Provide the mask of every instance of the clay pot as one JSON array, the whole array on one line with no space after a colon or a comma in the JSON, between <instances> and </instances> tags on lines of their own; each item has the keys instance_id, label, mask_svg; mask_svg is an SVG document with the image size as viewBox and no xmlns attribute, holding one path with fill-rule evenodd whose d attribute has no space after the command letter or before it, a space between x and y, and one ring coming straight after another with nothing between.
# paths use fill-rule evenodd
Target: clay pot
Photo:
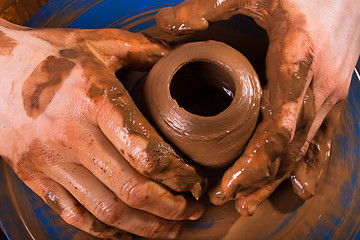
<instances>
[{"instance_id":1,"label":"clay pot","mask_svg":"<svg viewBox=\"0 0 360 240\"><path fill-rule=\"evenodd\" d=\"M185 154L194 161L202 165L212 167L224 166L237 158L243 151L256 125L259 111L261 92L261 87L256 72L246 58L240 53L226 44L213 41L189 43L179 47L160 60L149 73L144 86L145 100L148 112L161 132Z\"/></svg>"}]
</instances>

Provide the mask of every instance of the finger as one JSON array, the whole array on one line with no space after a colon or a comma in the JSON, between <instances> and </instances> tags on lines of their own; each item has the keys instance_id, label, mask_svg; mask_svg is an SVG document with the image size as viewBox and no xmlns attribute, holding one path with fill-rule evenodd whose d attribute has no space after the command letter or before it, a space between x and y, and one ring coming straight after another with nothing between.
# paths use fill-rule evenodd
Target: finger
<instances>
[{"instance_id":1,"label":"finger","mask_svg":"<svg viewBox=\"0 0 360 240\"><path fill-rule=\"evenodd\" d=\"M153 38L148 35L140 33L133 33L118 29L52 29L48 29L33 29L30 34L37 38L50 43L60 49L59 53L62 57L69 58L81 61L91 60L95 57L97 61L101 62L114 73L122 67L129 67L135 70L148 70L162 57L172 49L166 41Z\"/></svg>"},{"instance_id":2,"label":"finger","mask_svg":"<svg viewBox=\"0 0 360 240\"><path fill-rule=\"evenodd\" d=\"M68 132L69 136L78 136L76 142L66 142L67 148L71 147L78 157L81 164L91 172L111 190L124 202L128 205L134 208L139 209L170 220L197 219L202 215L204 208L200 203L194 199L190 199L186 200L183 196L179 195L175 196L166 188L162 185L155 182L139 174L135 169L131 167L121 154L116 150L112 144L103 134L100 129L93 126L84 126L84 121L70 126Z\"/></svg>"},{"instance_id":3,"label":"finger","mask_svg":"<svg viewBox=\"0 0 360 240\"><path fill-rule=\"evenodd\" d=\"M330 156L331 143L333 135L339 123L340 115L343 104L342 102L336 105L329 113L326 117L317 133L310 143L306 153L304 157L300 160L296 166L294 171L291 177L291 181L295 192L300 197L304 199L309 199L315 194L317 185L320 178L328 160Z\"/></svg>"},{"instance_id":4,"label":"finger","mask_svg":"<svg viewBox=\"0 0 360 240\"><path fill-rule=\"evenodd\" d=\"M83 33L78 35L77 38L85 40L80 45L85 44L107 67L115 72L116 71L123 67L129 67L138 70L148 70L162 57L171 50L171 47L163 40L156 39L146 34L138 33L133 33L118 29L102 29L98 30L84 30Z\"/></svg>"},{"instance_id":5,"label":"finger","mask_svg":"<svg viewBox=\"0 0 360 240\"><path fill-rule=\"evenodd\" d=\"M267 75L268 83L264 91L262 102L262 114L263 120L258 126L253 136L243 154L235 163L224 175L222 179L215 188L211 190L210 197L211 201L215 204L222 204L227 201L235 198L236 194L241 190L251 186L256 187L260 187L270 182L276 174L272 171L278 171L272 167L277 158L280 157L289 144L294 138L298 118L305 95L313 75L311 67L312 63L312 57L310 52L298 46L307 39L301 36L294 41L287 40L286 36L283 39L272 41L270 45L266 60L267 66ZM292 56L293 49L303 49ZM306 140L306 131L305 134L304 140ZM315 111L313 107L310 111Z\"/></svg>"},{"instance_id":6,"label":"finger","mask_svg":"<svg viewBox=\"0 0 360 240\"><path fill-rule=\"evenodd\" d=\"M284 152L281 157L281 163L278 171L277 176L280 177L286 174L291 171L295 163L299 161L306 151L308 142L307 143L308 134L314 122L316 109L316 106L314 106L314 96L313 91L310 86L307 90L303 100L303 104L298 118L294 137L292 141L288 145L288 146Z\"/></svg>"},{"instance_id":7,"label":"finger","mask_svg":"<svg viewBox=\"0 0 360 240\"><path fill-rule=\"evenodd\" d=\"M26 181L26 184L38 195L55 211L63 218L65 222L88 233L97 237L109 239L132 239L132 237L124 231L108 226L101 222L96 218L79 203L65 188L53 180L48 178L34 176L31 181Z\"/></svg>"},{"instance_id":8,"label":"finger","mask_svg":"<svg viewBox=\"0 0 360 240\"><path fill-rule=\"evenodd\" d=\"M279 172L280 175L292 171L294 164L300 160L305 154L308 148L309 144L313 139L324 119L338 101L342 102L346 99L347 92L342 89L334 91L334 86L329 86L328 83L333 81L333 76L329 75L328 73L324 74L321 71L317 70L317 74L314 75L314 79L306 92L300 114L298 119L294 138L293 139L283 154Z\"/></svg>"},{"instance_id":9,"label":"finger","mask_svg":"<svg viewBox=\"0 0 360 240\"><path fill-rule=\"evenodd\" d=\"M107 225L121 229L131 233L146 237L171 238L175 238L179 233L181 229L181 225L177 222L173 221L165 220L145 212L131 208L125 204L112 192L107 188L90 172L81 165L73 162L69 162L71 155L60 156L48 150L48 157L45 164L41 163L37 165L38 170L44 172L54 180L59 183L65 188L89 211L98 219Z\"/></svg>"},{"instance_id":10,"label":"finger","mask_svg":"<svg viewBox=\"0 0 360 240\"><path fill-rule=\"evenodd\" d=\"M191 1L185 1L174 7L167 7L160 10L156 15L156 20L158 25L163 31L173 35L177 35L188 34L197 31L205 30L208 28L209 24L208 20L205 17L206 13L206 9L209 9L210 2L215 2L211 0L207 1L189 0Z\"/></svg>"},{"instance_id":11,"label":"finger","mask_svg":"<svg viewBox=\"0 0 360 240\"><path fill-rule=\"evenodd\" d=\"M264 13L273 8L269 5L273 5L275 3L260 4L256 1L248 0L226 0L222 1L214 0L187 0L174 7L163 8L157 13L156 18L158 26L165 32L175 35L179 35L186 34L207 29L210 23L226 20L238 14L243 14L252 17L262 26L264 26Z\"/></svg>"},{"instance_id":12,"label":"finger","mask_svg":"<svg viewBox=\"0 0 360 240\"><path fill-rule=\"evenodd\" d=\"M191 191L194 197L199 198L206 187L206 182L199 176L194 168L183 161L168 144L164 142L151 125L149 124L136 107L128 93L117 79L110 74L102 77L94 82L91 86L88 92L88 96L95 105L93 115L98 117L95 120L104 134L127 161L141 174L163 184L176 191Z\"/></svg>"},{"instance_id":13,"label":"finger","mask_svg":"<svg viewBox=\"0 0 360 240\"><path fill-rule=\"evenodd\" d=\"M272 194L282 181L289 177L289 174L279 179L277 179L266 185L249 194L246 196L239 198L235 201L235 206L238 212L243 216L250 216L254 214L256 210L263 201L264 201Z\"/></svg>"}]
</instances>

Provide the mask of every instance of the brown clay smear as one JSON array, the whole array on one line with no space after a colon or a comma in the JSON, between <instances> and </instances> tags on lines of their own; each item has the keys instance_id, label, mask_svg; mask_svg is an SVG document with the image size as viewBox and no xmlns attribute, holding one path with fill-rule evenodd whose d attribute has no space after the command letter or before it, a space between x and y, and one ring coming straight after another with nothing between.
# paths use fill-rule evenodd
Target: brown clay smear
<instances>
[{"instance_id":1,"label":"brown clay smear","mask_svg":"<svg viewBox=\"0 0 360 240\"><path fill-rule=\"evenodd\" d=\"M36 159L41 158L42 160L42 154L44 153L44 149L39 139L34 139L31 143L28 148L28 149L18 156L19 161L16 163L14 169L16 173L21 180L25 182L34 180L34 176L37 171L34 164L33 163Z\"/></svg>"},{"instance_id":2,"label":"brown clay smear","mask_svg":"<svg viewBox=\"0 0 360 240\"><path fill-rule=\"evenodd\" d=\"M124 126L128 133L142 136L146 138L149 136L148 130L152 129L151 126L139 117L141 114L133 103L129 95L124 88L120 82L106 69L102 69L102 66L99 65L97 61L90 59L84 59L81 63L84 70L85 76L90 80L96 76L97 79L92 84L87 94L89 98L90 98L96 101L99 97L106 96L111 103L122 113L122 118Z\"/></svg>"},{"instance_id":3,"label":"brown clay smear","mask_svg":"<svg viewBox=\"0 0 360 240\"><path fill-rule=\"evenodd\" d=\"M10 37L6 36L4 32L0 31L0 55L7 56L11 55L13 50L14 50L17 45L17 44L16 40L15 40Z\"/></svg>"},{"instance_id":4,"label":"brown clay smear","mask_svg":"<svg viewBox=\"0 0 360 240\"><path fill-rule=\"evenodd\" d=\"M107 226L98 220L94 220L91 226L91 230L93 230L95 232L104 232L107 228Z\"/></svg>"},{"instance_id":5,"label":"brown clay smear","mask_svg":"<svg viewBox=\"0 0 360 240\"><path fill-rule=\"evenodd\" d=\"M305 60L295 64L297 67L298 65L298 71L293 74L291 78L291 81L285 82L290 84L285 87L288 89L289 99L291 101L296 101L301 95L306 85L306 81L313 61L313 59L311 55L309 55Z\"/></svg>"},{"instance_id":6,"label":"brown clay smear","mask_svg":"<svg viewBox=\"0 0 360 240\"><path fill-rule=\"evenodd\" d=\"M23 84L22 93L23 102L24 108L28 116L32 118L36 118L45 110L52 100L56 93L61 87L64 81L70 74L76 63L64 58L59 58L54 56L50 56L38 65L33 72Z\"/></svg>"},{"instance_id":7,"label":"brown clay smear","mask_svg":"<svg viewBox=\"0 0 360 240\"><path fill-rule=\"evenodd\" d=\"M65 58L74 59L78 57L79 55L78 51L77 51L73 49L62 49L64 50L60 50L59 52L61 56Z\"/></svg>"}]
</instances>

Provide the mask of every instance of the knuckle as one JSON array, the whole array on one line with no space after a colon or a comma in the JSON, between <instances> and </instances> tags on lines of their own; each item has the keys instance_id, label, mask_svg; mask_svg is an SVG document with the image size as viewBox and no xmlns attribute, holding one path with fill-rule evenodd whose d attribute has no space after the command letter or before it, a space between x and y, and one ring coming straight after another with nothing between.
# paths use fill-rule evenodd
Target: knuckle
<instances>
[{"instance_id":1,"label":"knuckle","mask_svg":"<svg viewBox=\"0 0 360 240\"><path fill-rule=\"evenodd\" d=\"M169 209L169 211L168 215L169 219L174 220L182 220L182 219L187 211L188 209L188 204L184 199L182 196L176 196L179 197L179 200L175 208Z\"/></svg>"},{"instance_id":2,"label":"knuckle","mask_svg":"<svg viewBox=\"0 0 360 240\"><path fill-rule=\"evenodd\" d=\"M164 232L164 225L157 221L154 221L149 223L141 230L140 234L141 236L150 237L150 238L158 236L163 232Z\"/></svg>"},{"instance_id":3,"label":"knuckle","mask_svg":"<svg viewBox=\"0 0 360 240\"><path fill-rule=\"evenodd\" d=\"M95 210L94 211L94 215L102 222L110 224L114 224L118 221L123 218L125 209L126 208L117 202L108 205L102 202L97 205Z\"/></svg>"},{"instance_id":4,"label":"knuckle","mask_svg":"<svg viewBox=\"0 0 360 240\"><path fill-rule=\"evenodd\" d=\"M285 150L290 140L291 136L291 132L286 128L282 127L283 128L280 127L269 134L269 135L265 141L265 151L268 157L271 161L275 161L278 156ZM266 168L260 168L258 169L262 169L266 172L268 172L270 168L270 162L268 162L269 166Z\"/></svg>"},{"instance_id":5,"label":"knuckle","mask_svg":"<svg viewBox=\"0 0 360 240\"><path fill-rule=\"evenodd\" d=\"M151 190L150 192L151 187L148 183L142 184L129 181L130 182L126 183L122 189L121 196L122 194L122 199L129 205L134 208L141 209L148 205L151 200Z\"/></svg>"},{"instance_id":6,"label":"knuckle","mask_svg":"<svg viewBox=\"0 0 360 240\"><path fill-rule=\"evenodd\" d=\"M151 164L150 168L146 170L148 170L150 175L156 175L167 171L171 165L171 164L175 159L175 161L180 160L180 159L171 147L166 143L161 140L158 139L153 137L149 139L146 150L148 159Z\"/></svg>"},{"instance_id":7,"label":"knuckle","mask_svg":"<svg viewBox=\"0 0 360 240\"><path fill-rule=\"evenodd\" d=\"M278 124L281 127L285 128L289 131L290 131L292 137L294 135L296 127L298 114L298 108L297 104L290 102L285 104L284 104L281 110L280 117Z\"/></svg>"},{"instance_id":8,"label":"knuckle","mask_svg":"<svg viewBox=\"0 0 360 240\"><path fill-rule=\"evenodd\" d=\"M72 208L66 208L62 211L61 216L65 222L66 222L71 225L78 227L85 225L86 217L87 213L84 207L74 207Z\"/></svg>"},{"instance_id":9,"label":"knuckle","mask_svg":"<svg viewBox=\"0 0 360 240\"><path fill-rule=\"evenodd\" d=\"M325 103L333 105L333 106L337 104L337 103L341 103L346 101L348 94L348 89L342 88L336 90L327 98Z\"/></svg>"}]
</instances>

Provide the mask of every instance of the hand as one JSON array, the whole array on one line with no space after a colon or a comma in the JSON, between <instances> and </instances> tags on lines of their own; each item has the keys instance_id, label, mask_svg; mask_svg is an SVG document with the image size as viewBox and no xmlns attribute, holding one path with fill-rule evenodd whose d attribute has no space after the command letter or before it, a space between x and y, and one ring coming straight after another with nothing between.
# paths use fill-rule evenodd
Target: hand
<instances>
[{"instance_id":1,"label":"hand","mask_svg":"<svg viewBox=\"0 0 360 240\"><path fill-rule=\"evenodd\" d=\"M147 237L174 238L180 233L181 225L178 220L199 218L204 208L193 199L188 199L174 192L190 191L198 198L203 191L204 180L198 175L193 167L187 164L164 142L136 108L129 95L113 73L120 68L148 69L169 50L166 44L141 34L136 34L115 29L95 30L48 29L33 29L17 26L0 19L0 59L1 69L0 119L1 134L0 153L21 179L56 211L70 224L98 237L128 239L129 235L124 231Z\"/></svg>"},{"instance_id":2,"label":"hand","mask_svg":"<svg viewBox=\"0 0 360 240\"><path fill-rule=\"evenodd\" d=\"M252 215L259 204L267 198L282 181L290 176L295 190L304 199L312 196L326 159L330 142L342 103L346 100L353 70L360 52L360 15L358 11L360 2L353 0L338 1L310 0L305 1L295 0L188 0L173 8L165 8L158 13L157 20L161 29L172 34L184 34L206 29L211 22L228 19L237 14L244 14L251 17L268 32L269 45L266 61L267 84L264 89L262 100L262 119L242 156L235 163L224 175L222 179L210 192L210 199L216 205L235 199L237 210L244 215ZM310 151L304 156L310 144Z\"/></svg>"}]
</instances>

